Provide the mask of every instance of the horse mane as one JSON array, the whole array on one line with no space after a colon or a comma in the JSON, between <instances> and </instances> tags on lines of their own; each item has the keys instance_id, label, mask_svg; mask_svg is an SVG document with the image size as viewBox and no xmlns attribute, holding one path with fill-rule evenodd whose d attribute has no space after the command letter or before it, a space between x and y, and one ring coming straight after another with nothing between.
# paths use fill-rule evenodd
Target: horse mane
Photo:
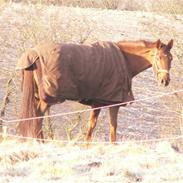
<instances>
[{"instance_id":1,"label":"horse mane","mask_svg":"<svg viewBox=\"0 0 183 183\"><path fill-rule=\"evenodd\" d=\"M151 48L155 46L154 42L153 42L146 40L142 40L128 41L124 41L126 40L117 42L117 44L125 47L131 47L135 48L133 47L140 48Z\"/></svg>"}]
</instances>

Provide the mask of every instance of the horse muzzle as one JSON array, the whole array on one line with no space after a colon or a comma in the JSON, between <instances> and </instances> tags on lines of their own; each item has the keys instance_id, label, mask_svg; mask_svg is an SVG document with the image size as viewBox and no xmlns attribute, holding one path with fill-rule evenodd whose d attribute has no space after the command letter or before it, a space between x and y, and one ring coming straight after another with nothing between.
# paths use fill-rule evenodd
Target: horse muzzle
<instances>
[{"instance_id":1,"label":"horse muzzle","mask_svg":"<svg viewBox=\"0 0 183 183\"><path fill-rule=\"evenodd\" d=\"M158 76L158 81L159 85L164 87L168 86L170 82L170 78L169 73L159 73Z\"/></svg>"}]
</instances>

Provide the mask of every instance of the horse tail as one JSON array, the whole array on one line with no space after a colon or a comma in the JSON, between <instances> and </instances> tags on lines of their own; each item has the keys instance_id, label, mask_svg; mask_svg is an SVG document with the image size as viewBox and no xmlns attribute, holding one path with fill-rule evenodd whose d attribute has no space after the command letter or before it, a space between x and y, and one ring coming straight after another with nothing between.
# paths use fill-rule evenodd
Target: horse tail
<instances>
[{"instance_id":1,"label":"horse tail","mask_svg":"<svg viewBox=\"0 0 183 183\"><path fill-rule=\"evenodd\" d=\"M36 87L36 85L33 74L33 70L35 69L34 64L32 66L28 68L23 70L22 75L22 98L21 113L20 117L21 119L20 121L17 129L19 134L24 137L43 138L42 132L41 127L42 129L42 124L38 118L34 118L39 116L38 106L38 102L35 97Z\"/></svg>"}]
</instances>

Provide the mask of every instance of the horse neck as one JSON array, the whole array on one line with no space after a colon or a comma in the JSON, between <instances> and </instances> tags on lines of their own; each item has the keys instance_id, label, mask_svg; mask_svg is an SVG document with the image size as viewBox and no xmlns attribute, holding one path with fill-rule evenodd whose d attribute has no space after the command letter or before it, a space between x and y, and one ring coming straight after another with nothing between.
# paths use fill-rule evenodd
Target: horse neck
<instances>
[{"instance_id":1,"label":"horse neck","mask_svg":"<svg viewBox=\"0 0 183 183\"><path fill-rule=\"evenodd\" d=\"M143 71L151 67L152 65L152 53L153 49L148 48L143 45L143 43L136 43L136 41L133 45L133 42L127 43L129 42L120 42L119 41L118 46L123 54L127 63L129 71L133 77Z\"/></svg>"}]
</instances>

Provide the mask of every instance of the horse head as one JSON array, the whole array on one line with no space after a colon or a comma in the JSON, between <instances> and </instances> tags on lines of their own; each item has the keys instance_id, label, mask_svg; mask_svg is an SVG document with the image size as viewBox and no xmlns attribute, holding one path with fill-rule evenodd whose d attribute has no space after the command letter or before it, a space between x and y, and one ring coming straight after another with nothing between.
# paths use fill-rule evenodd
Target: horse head
<instances>
[{"instance_id":1,"label":"horse head","mask_svg":"<svg viewBox=\"0 0 183 183\"><path fill-rule=\"evenodd\" d=\"M152 63L153 69L157 77L157 79L159 84L164 86L168 86L168 85L170 81L170 73L169 73L171 66L171 62L173 58L171 53L170 52L171 49L173 45L173 41L172 39L167 43L169 44L165 44L163 43L159 40L154 43L155 49L152 59Z\"/></svg>"}]
</instances>

